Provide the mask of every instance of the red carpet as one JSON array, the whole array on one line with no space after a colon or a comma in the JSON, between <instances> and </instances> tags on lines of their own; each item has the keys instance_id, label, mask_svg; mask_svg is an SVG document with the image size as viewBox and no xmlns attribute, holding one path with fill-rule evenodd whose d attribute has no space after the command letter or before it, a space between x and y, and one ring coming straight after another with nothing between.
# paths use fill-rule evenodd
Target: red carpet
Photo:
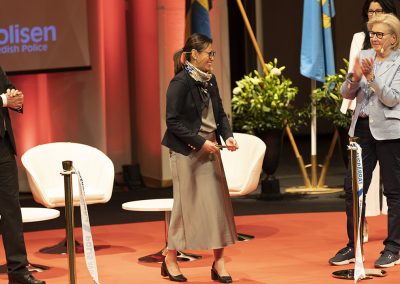
<instances>
[{"instance_id":1,"label":"red carpet","mask_svg":"<svg viewBox=\"0 0 400 284\"><path fill-rule=\"evenodd\" d=\"M310 284L353 283L353 281L336 279L331 276L331 272L342 269L353 268L354 264L340 267L330 266L327 261L339 249L345 245L345 213L307 213L299 214L265 215L236 217L238 232L256 235L254 240L239 243L226 249L227 267L236 283L257 283L276 284L299 283ZM95 245L111 245L111 247L96 252L100 283L110 283L114 284L127 283L172 283L160 277L160 264L141 264L136 260L140 257L158 251L164 246L164 231L163 222L149 222L118 225L100 226L92 228ZM37 252L40 248L54 244L61 240L65 230L53 230L49 231L30 232L25 234L30 262L51 266L51 269L35 275L50 284L62 284L69 283L67 255L48 255ZM386 216L369 218L370 241L364 247L366 268L371 268L383 247L382 241L386 233ZM210 267L212 263L212 251L195 251L203 256L203 259L188 263L181 263L181 268L190 283L214 283L210 277ZM77 283L92 284L86 268L83 254L79 254L76 259L77 275ZM374 278L372 283L400 283L400 266L386 269L388 276L381 278ZM0 275L0 283L6 283L6 275ZM79 227L76 231L76 238L81 236ZM0 255L4 263L4 253L2 249Z\"/></svg>"}]
</instances>

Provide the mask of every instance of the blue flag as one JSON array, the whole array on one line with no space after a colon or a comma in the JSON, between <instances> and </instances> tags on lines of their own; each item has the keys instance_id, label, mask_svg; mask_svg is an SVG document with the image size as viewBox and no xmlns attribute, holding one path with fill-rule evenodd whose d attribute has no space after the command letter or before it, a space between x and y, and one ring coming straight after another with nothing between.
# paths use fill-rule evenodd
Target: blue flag
<instances>
[{"instance_id":1,"label":"blue flag","mask_svg":"<svg viewBox=\"0 0 400 284\"><path fill-rule=\"evenodd\" d=\"M323 82L326 76L335 74L334 55L333 48L331 24L331 20L335 13L333 0L304 0L304 2L302 36L301 55L300 72L303 76L319 81Z\"/></svg>"},{"instance_id":2,"label":"blue flag","mask_svg":"<svg viewBox=\"0 0 400 284\"><path fill-rule=\"evenodd\" d=\"M212 0L186 0L186 18L185 39L189 36L194 33L199 33L205 35L210 38L212 38L211 35L209 11L212 7Z\"/></svg>"}]
</instances>

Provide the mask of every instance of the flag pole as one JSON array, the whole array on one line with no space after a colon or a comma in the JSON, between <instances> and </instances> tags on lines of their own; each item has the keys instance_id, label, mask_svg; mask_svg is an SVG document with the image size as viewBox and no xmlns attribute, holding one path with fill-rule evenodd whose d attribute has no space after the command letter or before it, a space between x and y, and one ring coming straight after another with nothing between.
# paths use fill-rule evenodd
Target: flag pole
<instances>
[{"instance_id":1,"label":"flag pole","mask_svg":"<svg viewBox=\"0 0 400 284\"><path fill-rule=\"evenodd\" d=\"M316 102L314 98L312 98L311 105L311 184L314 189L317 185L317 133L317 121L316 106ZM311 94L316 88L316 80L311 80Z\"/></svg>"},{"instance_id":2,"label":"flag pole","mask_svg":"<svg viewBox=\"0 0 400 284\"><path fill-rule=\"evenodd\" d=\"M267 75L268 73L267 67L266 69L265 66L265 61L262 54L255 36L249 21L245 10L242 4L241 0L237 0L237 2L238 6L243 18L245 25L247 29L252 42L256 52L258 58L262 66L264 74Z\"/></svg>"},{"instance_id":3,"label":"flag pole","mask_svg":"<svg viewBox=\"0 0 400 284\"><path fill-rule=\"evenodd\" d=\"M325 158L325 159L321 172L317 187L323 187L325 186L325 182L326 176L335 147L339 134L339 133L336 127L335 129L334 136L333 136L328 153Z\"/></svg>"},{"instance_id":4,"label":"flag pole","mask_svg":"<svg viewBox=\"0 0 400 284\"><path fill-rule=\"evenodd\" d=\"M301 57L300 71L302 75L311 79L311 93L316 89L316 80L321 80L321 77L334 71L333 48L331 30L331 19L334 15L334 11L333 0L322 1L308 0L304 0L303 19L303 31ZM323 184L320 188L321 183L317 183L318 170L317 157L317 107L315 99L311 98L311 143L311 187L303 189L301 188L287 188L286 192L315 194L336 192L342 190L342 188L326 188ZM307 34L313 30L314 34ZM321 69L325 69L322 75ZM323 65L321 59L323 57ZM324 180L326 172L324 172Z\"/></svg>"},{"instance_id":5,"label":"flag pole","mask_svg":"<svg viewBox=\"0 0 400 284\"><path fill-rule=\"evenodd\" d=\"M257 56L260 62L263 67L264 74L268 74L268 70L265 67L265 62L261 52L253 31L249 21L245 10L242 4L241 0L237 0L237 4L241 13L246 27L253 44L254 47L257 54ZM303 179L305 187L310 187L311 185L308 175L306 171L303 159L299 152L291 131L288 125L287 127L286 125L285 129L290 141L296 157L297 158L300 169Z\"/></svg>"}]
</instances>

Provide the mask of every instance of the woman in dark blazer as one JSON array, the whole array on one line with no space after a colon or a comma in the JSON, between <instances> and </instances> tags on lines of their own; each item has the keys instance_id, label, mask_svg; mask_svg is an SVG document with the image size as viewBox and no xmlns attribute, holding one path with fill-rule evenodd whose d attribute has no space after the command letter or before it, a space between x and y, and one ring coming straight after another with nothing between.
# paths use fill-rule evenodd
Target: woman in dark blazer
<instances>
[{"instance_id":1,"label":"woman in dark blazer","mask_svg":"<svg viewBox=\"0 0 400 284\"><path fill-rule=\"evenodd\" d=\"M212 40L202 34L194 34L188 38L183 49L175 55L176 75L171 81L167 93L166 116L167 129L161 143L170 149L170 161L173 183L174 204L172 211L168 235L168 252L161 268L161 275L168 276L171 281L184 282L188 280L182 274L177 263L176 251L186 249L195 250L214 249L214 262L211 269L211 276L213 280L217 280L222 283L229 283L233 280L226 270L223 255L224 247L235 242L237 236L233 216L232 208L220 154L221 136L229 151L235 151L238 147L223 108L216 80L212 72L212 64L216 53L212 48Z\"/></svg>"}]
</instances>

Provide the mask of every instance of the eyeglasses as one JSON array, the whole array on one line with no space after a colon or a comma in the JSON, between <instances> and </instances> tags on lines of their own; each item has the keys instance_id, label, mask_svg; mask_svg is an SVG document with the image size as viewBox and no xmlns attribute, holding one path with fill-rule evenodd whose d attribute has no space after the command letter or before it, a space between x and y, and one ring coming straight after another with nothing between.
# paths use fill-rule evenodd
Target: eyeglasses
<instances>
[{"instance_id":1,"label":"eyeglasses","mask_svg":"<svg viewBox=\"0 0 400 284\"><path fill-rule=\"evenodd\" d=\"M374 38L375 35L378 39L382 39L384 35L392 34L390 33L376 32L370 31L369 31L369 35L371 39Z\"/></svg>"},{"instance_id":2,"label":"eyeglasses","mask_svg":"<svg viewBox=\"0 0 400 284\"><path fill-rule=\"evenodd\" d=\"M212 51L208 52L204 51L200 51L200 53L207 53L210 59L213 58L215 58L216 54L216 51Z\"/></svg>"},{"instance_id":3,"label":"eyeglasses","mask_svg":"<svg viewBox=\"0 0 400 284\"><path fill-rule=\"evenodd\" d=\"M385 12L381 9L376 9L378 10L368 10L368 14L369 16L373 16L374 14L377 15L383 14Z\"/></svg>"}]
</instances>

